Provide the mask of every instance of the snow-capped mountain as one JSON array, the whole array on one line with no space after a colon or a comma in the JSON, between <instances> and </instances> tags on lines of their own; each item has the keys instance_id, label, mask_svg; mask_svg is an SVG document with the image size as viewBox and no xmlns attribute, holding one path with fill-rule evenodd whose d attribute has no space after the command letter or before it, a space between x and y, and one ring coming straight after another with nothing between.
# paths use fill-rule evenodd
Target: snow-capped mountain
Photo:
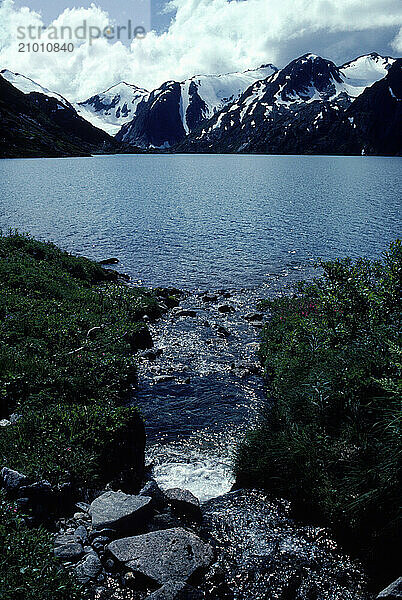
<instances>
[{"instance_id":1,"label":"snow-capped mountain","mask_svg":"<svg viewBox=\"0 0 402 600\"><path fill-rule=\"evenodd\" d=\"M126 123L130 121L134 118L138 104L144 99L149 96L149 92L146 90L125 82L120 82L103 92L95 95L85 101L75 104L74 107L81 116L97 127L104 130L111 135L115 135L121 128Z\"/></svg>"},{"instance_id":2,"label":"snow-capped mountain","mask_svg":"<svg viewBox=\"0 0 402 600\"><path fill-rule=\"evenodd\" d=\"M57 156L88 155L94 152L114 152L119 151L121 145L104 131L100 130L78 115L73 106L61 95L50 91L28 78L4 69L0 74L0 120L2 128L2 134L0 142L0 156Z\"/></svg>"},{"instance_id":3,"label":"snow-capped mountain","mask_svg":"<svg viewBox=\"0 0 402 600\"><path fill-rule=\"evenodd\" d=\"M394 63L396 59L389 57L383 57L376 53L361 56L354 60L343 65L340 69L341 74L345 78L344 83L346 84L350 82L351 86L350 95L356 97L362 93L367 87L371 87L372 85L386 76L390 68Z\"/></svg>"},{"instance_id":4,"label":"snow-capped mountain","mask_svg":"<svg viewBox=\"0 0 402 600\"><path fill-rule=\"evenodd\" d=\"M186 135L195 129L204 121L238 98L247 88L255 82L268 77L277 71L275 66L268 64L257 69L244 72L219 75L204 75L196 76L182 82L170 81L166 82L159 88L153 91L138 105L136 115L133 121L125 125L116 136L118 140L131 143L143 148L152 147L169 147L183 139Z\"/></svg>"},{"instance_id":5,"label":"snow-capped mountain","mask_svg":"<svg viewBox=\"0 0 402 600\"><path fill-rule=\"evenodd\" d=\"M50 98L54 98L64 106L72 107L68 100L59 94L51 91L25 76L18 73L15 73L6 69L0 71L1 76L24 94L39 93Z\"/></svg>"},{"instance_id":6,"label":"snow-capped mountain","mask_svg":"<svg viewBox=\"0 0 402 600\"><path fill-rule=\"evenodd\" d=\"M264 80L255 83L236 101L227 106L184 141L180 148L195 151L222 151L241 152L260 151L277 152L297 150L300 139L304 139L304 130L313 138L318 130L324 136L323 129L332 122L335 116L343 111L369 87L386 76L394 60L374 54L359 58L339 68L332 62L312 54L307 54L291 62L283 69Z\"/></svg>"}]
</instances>

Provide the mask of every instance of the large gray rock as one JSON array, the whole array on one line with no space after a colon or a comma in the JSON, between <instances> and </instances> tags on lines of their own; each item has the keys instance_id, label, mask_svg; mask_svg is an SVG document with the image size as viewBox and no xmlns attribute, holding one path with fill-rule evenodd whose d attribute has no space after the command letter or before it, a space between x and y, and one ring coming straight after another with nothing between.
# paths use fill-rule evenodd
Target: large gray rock
<instances>
[{"instance_id":1,"label":"large gray rock","mask_svg":"<svg viewBox=\"0 0 402 600\"><path fill-rule=\"evenodd\" d=\"M157 583L162 585L172 580L187 582L189 578L197 572L208 567L213 559L213 552L211 546L192 533L181 528L174 528L116 540L109 544L108 549L115 557L119 561L135 572L139 573Z\"/></svg>"},{"instance_id":2,"label":"large gray rock","mask_svg":"<svg viewBox=\"0 0 402 600\"><path fill-rule=\"evenodd\" d=\"M205 595L200 591L182 581L170 581L162 586L162 587L147 597L146 600L201 600Z\"/></svg>"},{"instance_id":3,"label":"large gray rock","mask_svg":"<svg viewBox=\"0 0 402 600\"><path fill-rule=\"evenodd\" d=\"M91 580L95 580L102 570L102 565L100 559L96 556L92 554L88 554L82 563L76 566L75 571L76 576L78 580L82 583L87 583Z\"/></svg>"},{"instance_id":4,"label":"large gray rock","mask_svg":"<svg viewBox=\"0 0 402 600\"><path fill-rule=\"evenodd\" d=\"M54 552L55 557L63 561L74 561L79 559L84 553L82 545L77 543L71 543L55 547Z\"/></svg>"},{"instance_id":5,"label":"large gray rock","mask_svg":"<svg viewBox=\"0 0 402 600\"><path fill-rule=\"evenodd\" d=\"M24 486L27 482L27 477L17 471L4 467L1 471L2 481L3 485L7 492L12 493L16 492L20 487Z\"/></svg>"},{"instance_id":6,"label":"large gray rock","mask_svg":"<svg viewBox=\"0 0 402 600\"><path fill-rule=\"evenodd\" d=\"M100 529L109 528L118 529L124 527L130 528L133 530L143 523L149 513L151 498L146 496L128 495L120 491L116 492L109 490L94 500L90 506L89 510L92 520L92 525L94 529Z\"/></svg>"},{"instance_id":7,"label":"large gray rock","mask_svg":"<svg viewBox=\"0 0 402 600\"><path fill-rule=\"evenodd\" d=\"M198 499L188 490L177 488L169 488L171 489L165 490L164 494L168 501L171 505L173 509L182 514L195 518L201 518L200 504Z\"/></svg>"},{"instance_id":8,"label":"large gray rock","mask_svg":"<svg viewBox=\"0 0 402 600\"><path fill-rule=\"evenodd\" d=\"M378 600L402 600L402 577L400 577L380 593L377 597Z\"/></svg>"}]
</instances>

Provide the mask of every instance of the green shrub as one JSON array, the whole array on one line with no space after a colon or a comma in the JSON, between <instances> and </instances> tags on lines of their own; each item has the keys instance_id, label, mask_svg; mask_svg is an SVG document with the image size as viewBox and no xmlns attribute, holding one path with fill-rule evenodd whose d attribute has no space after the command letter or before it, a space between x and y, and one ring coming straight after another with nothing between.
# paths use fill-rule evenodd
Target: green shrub
<instances>
[{"instance_id":1,"label":"green shrub","mask_svg":"<svg viewBox=\"0 0 402 600\"><path fill-rule=\"evenodd\" d=\"M31 478L48 479L53 485L69 481L78 486L93 488L108 481L123 471L132 469L142 454L145 444L145 435L142 421L137 409L130 407L117 407L103 402L89 405L74 405L52 404L41 410L27 410L14 426L0 428L0 463L21 471Z\"/></svg>"},{"instance_id":2,"label":"green shrub","mask_svg":"<svg viewBox=\"0 0 402 600\"><path fill-rule=\"evenodd\" d=\"M397 554L395 544L400 531L401 457L401 308L402 246L398 240L383 257L383 261L351 260L347 259L321 263L323 275L311 283L302 283L294 295L265 303L272 315L264 329L260 353L268 379L272 406L265 409L255 430L250 432L239 450L236 463L237 478L240 484L261 486L275 494L291 498L304 512L333 527L341 538L350 544L363 556L393 568Z\"/></svg>"},{"instance_id":3,"label":"green shrub","mask_svg":"<svg viewBox=\"0 0 402 600\"><path fill-rule=\"evenodd\" d=\"M6 500L4 496L0 491L0 596L2 600L83 600L85 596L78 584L68 575L56 561L53 556L53 545L52 536L42 528L34 529L28 529L25 525L23 519L16 513L17 509L15 504Z\"/></svg>"}]
</instances>

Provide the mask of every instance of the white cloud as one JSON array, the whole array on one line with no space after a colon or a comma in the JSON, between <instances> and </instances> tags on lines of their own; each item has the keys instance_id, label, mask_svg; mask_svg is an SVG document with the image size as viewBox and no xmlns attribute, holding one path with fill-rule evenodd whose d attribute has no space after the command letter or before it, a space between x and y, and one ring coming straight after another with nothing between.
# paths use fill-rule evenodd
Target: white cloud
<instances>
[{"instance_id":1,"label":"white cloud","mask_svg":"<svg viewBox=\"0 0 402 600\"><path fill-rule=\"evenodd\" d=\"M392 42L392 44L391 44L394 50L399 53L402 53L402 27L399 31L399 32Z\"/></svg>"},{"instance_id":2,"label":"white cloud","mask_svg":"<svg viewBox=\"0 0 402 600\"><path fill-rule=\"evenodd\" d=\"M150 32L144 40L134 40L129 47L118 41L94 40L92 44L76 40L76 47L73 53L19 53L16 32L19 25L42 25L41 15L25 8L17 10L11 0L3 0L0 10L0 67L25 74L45 86L61 93L71 100L83 99L116 83L123 80L151 89L168 79L183 79L197 73L215 73L246 69L267 62L279 62L283 53L283 48L297 40L304 43L305 51L315 50L309 46L309 38L321 32L323 37L328 34L366 31L387 27L402 26L402 3L398 0L287 0L172 0L169 4L174 16L168 30L161 34ZM108 14L93 4L90 9L78 8L64 11L52 25L78 26L84 20L103 29L109 22ZM400 51L402 47L402 32L393 42L394 49Z\"/></svg>"}]
</instances>

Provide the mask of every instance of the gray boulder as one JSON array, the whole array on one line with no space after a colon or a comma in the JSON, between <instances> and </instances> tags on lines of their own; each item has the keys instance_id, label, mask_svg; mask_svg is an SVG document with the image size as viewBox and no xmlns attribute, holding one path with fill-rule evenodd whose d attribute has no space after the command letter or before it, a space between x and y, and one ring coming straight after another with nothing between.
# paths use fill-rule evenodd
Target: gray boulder
<instances>
[{"instance_id":1,"label":"gray boulder","mask_svg":"<svg viewBox=\"0 0 402 600\"><path fill-rule=\"evenodd\" d=\"M163 509L166 505L166 499L164 494L155 481L152 480L147 482L145 486L143 487L139 493L140 496L147 496L152 498L152 502L155 507L159 510Z\"/></svg>"},{"instance_id":2,"label":"gray boulder","mask_svg":"<svg viewBox=\"0 0 402 600\"><path fill-rule=\"evenodd\" d=\"M93 554L88 554L82 563L81 563L75 567L75 573L78 580L82 583L86 584L91 580L95 580L102 571L102 566L101 562L99 558Z\"/></svg>"},{"instance_id":3,"label":"gray boulder","mask_svg":"<svg viewBox=\"0 0 402 600\"><path fill-rule=\"evenodd\" d=\"M92 502L89 509L89 513L92 519L92 525L94 529L100 529L109 528L118 529L126 527L132 530L137 529L147 517L150 509L151 498L144 496L128 495L120 491L116 492L112 491L108 491L103 494Z\"/></svg>"},{"instance_id":4,"label":"gray boulder","mask_svg":"<svg viewBox=\"0 0 402 600\"><path fill-rule=\"evenodd\" d=\"M27 477L17 471L4 467L1 471L2 482L5 489L9 493L13 493L23 486L27 483Z\"/></svg>"},{"instance_id":5,"label":"gray boulder","mask_svg":"<svg viewBox=\"0 0 402 600\"><path fill-rule=\"evenodd\" d=\"M82 545L77 543L70 543L68 544L62 545L55 547L54 552L55 557L63 561L75 561L79 559L84 553Z\"/></svg>"},{"instance_id":6,"label":"gray boulder","mask_svg":"<svg viewBox=\"0 0 402 600\"><path fill-rule=\"evenodd\" d=\"M166 498L171 505L173 509L182 514L195 518L201 517L200 505L199 501L189 490L185 490L178 488L171 488L164 492Z\"/></svg>"},{"instance_id":7,"label":"gray boulder","mask_svg":"<svg viewBox=\"0 0 402 600\"><path fill-rule=\"evenodd\" d=\"M117 560L124 564L130 569L161 585L173 580L187 582L190 577L209 566L213 559L213 552L211 546L192 533L181 528L174 528L116 540L109 544L108 549Z\"/></svg>"},{"instance_id":8,"label":"gray boulder","mask_svg":"<svg viewBox=\"0 0 402 600\"><path fill-rule=\"evenodd\" d=\"M170 581L165 584L159 589L147 597L146 600L201 600L205 595L200 591L182 581Z\"/></svg>"},{"instance_id":9,"label":"gray boulder","mask_svg":"<svg viewBox=\"0 0 402 600\"><path fill-rule=\"evenodd\" d=\"M81 525L79 525L76 529L74 533L74 537L75 541L84 545L84 546L87 545L88 541L88 535L85 526Z\"/></svg>"},{"instance_id":10,"label":"gray boulder","mask_svg":"<svg viewBox=\"0 0 402 600\"><path fill-rule=\"evenodd\" d=\"M63 546L71 544L78 543L74 535L75 534L70 534L64 533L66 534L60 534L55 537L54 542L55 547Z\"/></svg>"},{"instance_id":11,"label":"gray boulder","mask_svg":"<svg viewBox=\"0 0 402 600\"><path fill-rule=\"evenodd\" d=\"M6 419L2 419L1 421L0 419L0 427L6 427L10 425L11 425L11 421L10 421Z\"/></svg>"},{"instance_id":12,"label":"gray boulder","mask_svg":"<svg viewBox=\"0 0 402 600\"><path fill-rule=\"evenodd\" d=\"M385 589L377 596L377 600L402 600L402 577L400 577Z\"/></svg>"}]
</instances>

